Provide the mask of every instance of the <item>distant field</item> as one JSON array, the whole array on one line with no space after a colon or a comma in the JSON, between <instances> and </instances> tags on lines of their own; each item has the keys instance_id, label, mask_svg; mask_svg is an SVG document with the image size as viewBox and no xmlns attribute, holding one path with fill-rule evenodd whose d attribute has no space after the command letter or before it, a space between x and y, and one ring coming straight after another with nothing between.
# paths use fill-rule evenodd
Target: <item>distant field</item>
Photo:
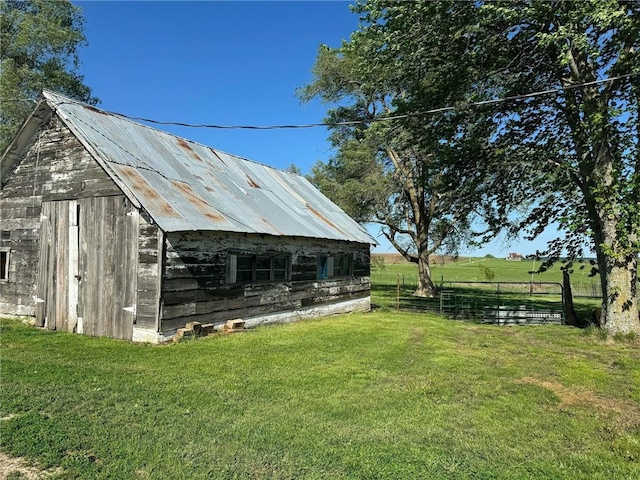
<instances>
[{"instance_id":1,"label":"distant field","mask_svg":"<svg viewBox=\"0 0 640 480\"><path fill-rule=\"evenodd\" d=\"M485 281L504 282L562 282L561 265L557 264L549 270L541 274L531 272L536 270L542 262L529 260L519 261L509 261L503 259L480 257L461 257L454 261L449 257L438 257L432 261L431 267L433 281L438 284L442 281L458 281L481 282ZM371 277L373 285L395 283L398 275L404 276L405 283L409 283L413 279L417 280L418 266L404 261L398 254L386 254L380 255L384 261L379 263L375 262L375 253ZM600 294L599 278L589 276L591 265L587 262L582 264L574 264L571 280L575 295L583 295Z\"/></svg>"}]
</instances>

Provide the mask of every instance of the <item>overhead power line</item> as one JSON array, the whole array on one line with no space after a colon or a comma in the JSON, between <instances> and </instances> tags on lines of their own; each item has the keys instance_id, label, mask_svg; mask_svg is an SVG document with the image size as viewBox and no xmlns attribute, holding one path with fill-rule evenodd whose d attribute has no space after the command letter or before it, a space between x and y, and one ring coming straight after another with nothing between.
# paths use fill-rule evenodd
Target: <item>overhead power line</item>
<instances>
[{"instance_id":1,"label":"overhead power line","mask_svg":"<svg viewBox=\"0 0 640 480\"><path fill-rule=\"evenodd\" d=\"M174 121L163 121L141 117L132 116L115 112L106 112L131 120L140 121L160 125L168 125L192 128L231 129L262 130L291 129L301 129L323 127L351 126L398 120L475 107L502 103L561 93L565 91L619 80L640 74L636 72L598 80L552 89L523 94L497 99L465 103L411 113L377 117L367 120L360 120L337 122L325 122L304 124L278 125L265 125L261 126L251 125L194 124Z\"/></svg>"}]
</instances>

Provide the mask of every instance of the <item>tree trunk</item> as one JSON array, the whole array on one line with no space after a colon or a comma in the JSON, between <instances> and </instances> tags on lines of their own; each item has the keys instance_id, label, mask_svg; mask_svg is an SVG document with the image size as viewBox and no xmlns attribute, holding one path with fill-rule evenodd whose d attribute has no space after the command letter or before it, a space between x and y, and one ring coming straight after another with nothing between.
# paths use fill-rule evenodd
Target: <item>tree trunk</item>
<instances>
[{"instance_id":1,"label":"tree trunk","mask_svg":"<svg viewBox=\"0 0 640 480\"><path fill-rule=\"evenodd\" d=\"M637 276L638 261L637 252L633 252L626 255L619 255L617 259L603 251L602 245L617 245L617 235L612 220L605 218L601 235L595 235L596 243L596 250L603 295L602 312L600 322L601 326L611 333L626 334L632 332L640 335L640 323L638 303Z\"/></svg>"},{"instance_id":2,"label":"tree trunk","mask_svg":"<svg viewBox=\"0 0 640 480\"><path fill-rule=\"evenodd\" d=\"M567 325L577 326L577 318L574 306L569 273L567 270L563 270L563 290L564 302L566 317L565 321Z\"/></svg>"},{"instance_id":3,"label":"tree trunk","mask_svg":"<svg viewBox=\"0 0 640 480\"><path fill-rule=\"evenodd\" d=\"M633 333L640 334L640 322L638 306L637 277L637 257L631 255L621 261L607 258L604 285L601 324L609 332L614 334L618 333L622 334Z\"/></svg>"},{"instance_id":4,"label":"tree trunk","mask_svg":"<svg viewBox=\"0 0 640 480\"><path fill-rule=\"evenodd\" d=\"M594 144L592 149L597 152L593 175L599 182L591 186L585 197L591 223L603 295L602 311L600 325L612 334L640 333L640 325L637 284L638 249L633 247L635 238L633 233L626 239L619 224L622 211L636 207L635 205L622 203L622 199L616 197L613 156L608 142L603 140L598 144Z\"/></svg>"},{"instance_id":5,"label":"tree trunk","mask_svg":"<svg viewBox=\"0 0 640 480\"><path fill-rule=\"evenodd\" d=\"M413 296L426 297L433 298L436 293L436 288L431 278L430 266L429 261L429 256L428 252L420 252L418 256L418 286Z\"/></svg>"}]
</instances>

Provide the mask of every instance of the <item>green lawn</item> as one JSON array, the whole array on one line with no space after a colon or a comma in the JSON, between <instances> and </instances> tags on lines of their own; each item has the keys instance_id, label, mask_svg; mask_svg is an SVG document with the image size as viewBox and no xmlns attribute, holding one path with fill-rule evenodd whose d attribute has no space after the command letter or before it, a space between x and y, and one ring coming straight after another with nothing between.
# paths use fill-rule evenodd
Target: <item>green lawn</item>
<instances>
[{"instance_id":1,"label":"green lawn","mask_svg":"<svg viewBox=\"0 0 640 480\"><path fill-rule=\"evenodd\" d=\"M45 331L3 319L0 339L2 360L0 428L3 452L36 460L41 467L62 466L61 478L245 479L315 479L522 478L619 479L640 478L640 342L636 339L604 339L593 331L557 326L503 328L452 321L425 314L381 312L370 314L346 315L161 346L137 345L121 341Z\"/></svg>"}]
</instances>

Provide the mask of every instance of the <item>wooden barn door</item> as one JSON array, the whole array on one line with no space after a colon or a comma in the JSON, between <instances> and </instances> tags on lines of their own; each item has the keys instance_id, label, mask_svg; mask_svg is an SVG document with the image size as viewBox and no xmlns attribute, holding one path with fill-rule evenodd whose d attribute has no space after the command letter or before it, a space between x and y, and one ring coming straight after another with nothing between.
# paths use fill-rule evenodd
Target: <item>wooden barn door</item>
<instances>
[{"instance_id":1,"label":"wooden barn door","mask_svg":"<svg viewBox=\"0 0 640 480\"><path fill-rule=\"evenodd\" d=\"M78 310L85 334L97 336L109 336L115 338L131 339L135 317L137 281L137 253L138 221L137 210L122 196L83 199L79 201L80 207L80 264L79 303Z\"/></svg>"},{"instance_id":2,"label":"wooden barn door","mask_svg":"<svg viewBox=\"0 0 640 480\"><path fill-rule=\"evenodd\" d=\"M37 297L36 320L40 326L97 336L131 339L135 314L137 279L137 247L138 219L136 209L122 196L80 199L75 201L43 202L40 261L37 285Z\"/></svg>"}]
</instances>

